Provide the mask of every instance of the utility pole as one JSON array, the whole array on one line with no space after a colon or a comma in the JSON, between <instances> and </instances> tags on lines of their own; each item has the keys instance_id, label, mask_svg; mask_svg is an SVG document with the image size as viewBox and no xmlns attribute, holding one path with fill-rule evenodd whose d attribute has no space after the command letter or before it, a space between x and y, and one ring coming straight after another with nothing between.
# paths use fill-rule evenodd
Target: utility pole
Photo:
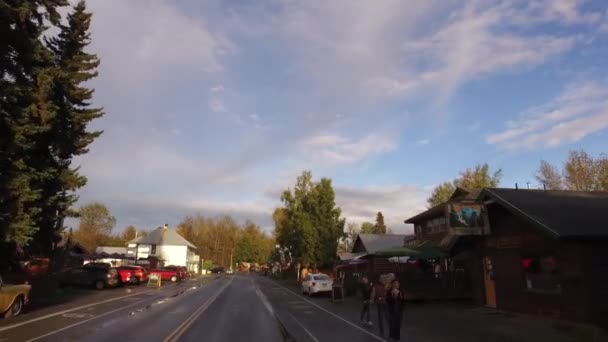
<instances>
[{"instance_id":1,"label":"utility pole","mask_svg":"<svg viewBox=\"0 0 608 342\"><path fill-rule=\"evenodd\" d=\"M233 251L231 251L230 258L230 265L229 269L232 269L233 265Z\"/></svg>"}]
</instances>

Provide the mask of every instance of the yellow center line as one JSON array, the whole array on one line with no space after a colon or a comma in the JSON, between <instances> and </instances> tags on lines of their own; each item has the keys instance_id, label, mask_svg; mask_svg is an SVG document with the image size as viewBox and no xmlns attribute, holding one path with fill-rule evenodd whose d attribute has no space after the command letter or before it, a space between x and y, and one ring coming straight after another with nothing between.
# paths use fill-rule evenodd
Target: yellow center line
<instances>
[{"instance_id":1,"label":"yellow center line","mask_svg":"<svg viewBox=\"0 0 608 342\"><path fill-rule=\"evenodd\" d=\"M177 341L199 316L204 312L227 287L231 284L234 278L230 278L229 282L223 286L210 298L199 308L189 317L172 332L169 336L164 339L164 342L173 342Z\"/></svg>"}]
</instances>

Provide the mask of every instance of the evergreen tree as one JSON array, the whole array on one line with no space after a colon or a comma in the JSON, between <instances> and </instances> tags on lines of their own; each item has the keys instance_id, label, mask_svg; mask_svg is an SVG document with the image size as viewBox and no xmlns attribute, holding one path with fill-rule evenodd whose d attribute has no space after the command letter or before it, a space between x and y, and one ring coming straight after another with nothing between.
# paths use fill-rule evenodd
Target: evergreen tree
<instances>
[{"instance_id":1,"label":"evergreen tree","mask_svg":"<svg viewBox=\"0 0 608 342\"><path fill-rule=\"evenodd\" d=\"M386 234L387 230L387 228L384 222L384 217L382 213L380 212L378 212L376 218L376 222L373 229L374 234Z\"/></svg>"},{"instance_id":2,"label":"evergreen tree","mask_svg":"<svg viewBox=\"0 0 608 342\"><path fill-rule=\"evenodd\" d=\"M59 25L60 29L58 36L47 40L47 44L53 53L56 70L52 90L52 98L56 114L44 139L39 140L40 151L47 151L47 164L51 166L51 173L40 186L42 196L40 206L42 210L41 220L38 225L40 229L35 239L38 249L47 253L58 239L63 227L63 220L68 209L78 200L74 192L86 184L86 178L80 175L77 168L71 166L73 157L88 152L87 146L102 133L98 131L88 131L87 126L93 120L103 115L102 109L90 107L93 91L82 84L97 76L98 59L95 55L85 52L85 48L91 43L89 30L92 15L86 11L85 2L81 0L67 18L67 25Z\"/></svg>"},{"instance_id":3,"label":"evergreen tree","mask_svg":"<svg viewBox=\"0 0 608 342\"><path fill-rule=\"evenodd\" d=\"M66 0L0 1L0 70L0 171L0 240L10 239L22 245L30 241L37 228L41 213L39 202L41 196L40 183L53 176L53 169L49 167L47 158L40 154L39 143L49 131L54 118L54 105L51 98L53 79L56 71L52 53L43 43L42 36L46 28L44 24L45 20L52 25L58 25L60 18L57 9L68 4Z\"/></svg>"}]
</instances>

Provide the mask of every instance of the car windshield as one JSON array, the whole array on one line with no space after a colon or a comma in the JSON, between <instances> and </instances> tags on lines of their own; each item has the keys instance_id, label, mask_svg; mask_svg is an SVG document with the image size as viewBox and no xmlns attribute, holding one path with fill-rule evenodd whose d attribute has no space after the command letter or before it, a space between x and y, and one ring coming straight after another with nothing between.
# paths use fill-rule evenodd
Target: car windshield
<instances>
[{"instance_id":1,"label":"car windshield","mask_svg":"<svg viewBox=\"0 0 608 342\"><path fill-rule=\"evenodd\" d=\"M326 275L315 275L314 277L313 275L313 280L319 280L321 281L330 280L330 277Z\"/></svg>"}]
</instances>

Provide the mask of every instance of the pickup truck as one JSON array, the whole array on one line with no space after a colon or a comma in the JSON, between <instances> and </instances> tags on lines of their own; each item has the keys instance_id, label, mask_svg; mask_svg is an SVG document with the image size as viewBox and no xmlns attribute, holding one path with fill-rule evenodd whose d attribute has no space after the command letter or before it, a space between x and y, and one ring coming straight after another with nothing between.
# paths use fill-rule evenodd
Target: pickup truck
<instances>
[{"instance_id":1,"label":"pickup truck","mask_svg":"<svg viewBox=\"0 0 608 342\"><path fill-rule=\"evenodd\" d=\"M6 318L17 316L21 313L24 305L28 302L31 285L24 284L18 285L4 284L0 275L0 313Z\"/></svg>"}]
</instances>

